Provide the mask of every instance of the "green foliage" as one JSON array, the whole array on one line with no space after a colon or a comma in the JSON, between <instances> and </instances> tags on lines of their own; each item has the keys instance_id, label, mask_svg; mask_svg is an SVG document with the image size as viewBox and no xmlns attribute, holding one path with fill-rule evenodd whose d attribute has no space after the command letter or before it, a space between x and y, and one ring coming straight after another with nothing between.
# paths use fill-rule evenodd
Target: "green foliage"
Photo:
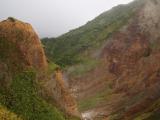
<instances>
[{"instance_id":1,"label":"green foliage","mask_svg":"<svg viewBox=\"0 0 160 120\"><path fill-rule=\"evenodd\" d=\"M104 99L101 97L97 96L93 96L93 97L88 98L80 102L79 103L79 110L82 111L88 110L96 107L98 103L102 102Z\"/></svg>"},{"instance_id":2,"label":"green foliage","mask_svg":"<svg viewBox=\"0 0 160 120\"><path fill-rule=\"evenodd\" d=\"M97 60L89 59L85 59L85 61L82 61L84 62L78 64L74 66L72 66L67 69L68 73L72 76L80 76L86 73L87 72L91 71L93 69L99 64L101 63Z\"/></svg>"},{"instance_id":3,"label":"green foliage","mask_svg":"<svg viewBox=\"0 0 160 120\"><path fill-rule=\"evenodd\" d=\"M56 64L52 62L49 62L48 67L49 65L48 73L49 71L49 74L55 73L53 72L57 69L55 68L59 68L60 67Z\"/></svg>"},{"instance_id":4,"label":"green foliage","mask_svg":"<svg viewBox=\"0 0 160 120\"><path fill-rule=\"evenodd\" d=\"M13 22L15 22L17 20L13 17L8 17L9 20Z\"/></svg>"},{"instance_id":5,"label":"green foliage","mask_svg":"<svg viewBox=\"0 0 160 120\"><path fill-rule=\"evenodd\" d=\"M70 65L72 65L83 62L84 57L88 57L88 53L89 53L95 50L101 46L113 33L119 30L123 25L127 23L129 19L134 13L135 7L137 5L131 4L129 5L121 5L114 8L109 11L105 12L93 20L89 22L85 25L81 27L71 31L57 38L50 38L52 39L46 38L42 40L42 41L45 46L46 50L46 53L49 57L52 60L57 64L64 67Z\"/></svg>"},{"instance_id":6,"label":"green foliage","mask_svg":"<svg viewBox=\"0 0 160 120\"><path fill-rule=\"evenodd\" d=\"M61 113L54 107L53 107L47 103L37 95L36 85L34 81L36 81L36 76L35 72L31 71L27 71L15 76L11 85L11 87L6 93L6 89L5 91L1 91L1 97L0 101L3 105L7 106L7 108L11 110L15 113L22 116L24 119L29 120L64 120L64 119Z\"/></svg>"},{"instance_id":7,"label":"green foliage","mask_svg":"<svg viewBox=\"0 0 160 120\"><path fill-rule=\"evenodd\" d=\"M22 120L22 119L12 112L11 112L6 108L4 106L0 105L0 120Z\"/></svg>"}]
</instances>

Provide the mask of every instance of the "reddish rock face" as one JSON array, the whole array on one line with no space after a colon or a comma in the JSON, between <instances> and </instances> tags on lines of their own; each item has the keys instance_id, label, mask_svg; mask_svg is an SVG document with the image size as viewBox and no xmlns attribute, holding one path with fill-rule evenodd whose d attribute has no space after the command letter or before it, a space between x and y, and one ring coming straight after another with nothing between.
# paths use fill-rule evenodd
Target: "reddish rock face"
<instances>
[{"instance_id":1,"label":"reddish rock face","mask_svg":"<svg viewBox=\"0 0 160 120\"><path fill-rule=\"evenodd\" d=\"M107 45L104 49L102 54L105 60L106 58L109 63L109 71L114 74L117 75L118 75L122 74L125 69L131 70L136 66L134 66L141 57L144 57L149 55L151 51L150 52L149 44L148 40L142 35L138 34L133 37L132 32L131 30L130 34L118 33L117 33L113 39L115 39Z\"/></svg>"},{"instance_id":2,"label":"reddish rock face","mask_svg":"<svg viewBox=\"0 0 160 120\"><path fill-rule=\"evenodd\" d=\"M155 36L152 36L155 34L155 30L150 22L148 22L148 17L151 19L155 19L155 15L147 16L148 13L149 12L154 11L154 9L157 9L157 6L151 9L148 9L148 5L150 5L154 4L154 3L148 0L143 8L142 8L138 11L137 12L134 18L128 23L127 27L114 34L112 39L105 47L102 52L102 59L108 63L108 71L116 76L121 79L118 84L123 86L123 90L126 87L132 88L137 86L138 88L136 89L144 89L151 84L158 82L157 77L158 76L154 76L154 80L149 80L152 79L148 76L153 76L154 73L157 73L160 67L159 60L159 55L160 55L158 47L152 47L159 44L158 39L160 36L155 40ZM144 27L142 21L145 22L145 26L149 27L144 29ZM158 20L154 20L155 24L158 23L159 19L156 19ZM147 9L149 10L146 14L145 11ZM147 17L142 18L141 15L145 16ZM158 27L156 31L159 31Z\"/></svg>"},{"instance_id":3,"label":"reddish rock face","mask_svg":"<svg viewBox=\"0 0 160 120\"><path fill-rule=\"evenodd\" d=\"M158 100L160 95L158 92L160 88L159 84L160 84L159 70L160 68L160 61L159 63L160 57L159 40L160 35L156 32L160 30L158 27L153 26L153 24L159 25L159 15L154 11L159 8L157 6L160 6L159 2L155 5L153 2L148 0L142 9L138 11L135 16L129 23L126 28L114 34L112 39L106 46L103 50L102 55L102 59L107 62L106 66L108 69L109 73L116 75L115 84L115 91L118 93L125 93L128 98L129 98L126 103L130 101L134 98L139 94L143 93L143 97L141 97L135 101L131 104L126 107L128 108L123 111L127 112L124 115L126 119L133 119L137 114L145 110L157 100ZM153 7L149 7L150 4ZM119 105L117 103L117 108ZM152 13L149 15L147 14Z\"/></svg>"},{"instance_id":4,"label":"reddish rock face","mask_svg":"<svg viewBox=\"0 0 160 120\"><path fill-rule=\"evenodd\" d=\"M21 66L26 67L26 66L30 67L32 66L38 70L39 70L43 69L44 71L47 67L47 64L45 55L40 41L37 35L30 24L24 23L20 21L9 18L10 19L0 22L0 43L1 47L0 48L0 53L5 54L2 56L7 61L8 59L8 62L11 57L12 59L12 63L15 64L13 67L16 68L19 66Z\"/></svg>"},{"instance_id":5,"label":"reddish rock face","mask_svg":"<svg viewBox=\"0 0 160 120\"><path fill-rule=\"evenodd\" d=\"M70 94L69 90L65 85L65 84L62 71L60 70L56 70L55 75L56 84L55 91L57 92L54 92L55 100L59 103L61 107L65 109L67 113L71 115L80 117L81 116L79 112L78 113L77 105L75 99L74 100L72 95L71 97L71 92ZM60 95L58 91L60 91L61 94Z\"/></svg>"}]
</instances>

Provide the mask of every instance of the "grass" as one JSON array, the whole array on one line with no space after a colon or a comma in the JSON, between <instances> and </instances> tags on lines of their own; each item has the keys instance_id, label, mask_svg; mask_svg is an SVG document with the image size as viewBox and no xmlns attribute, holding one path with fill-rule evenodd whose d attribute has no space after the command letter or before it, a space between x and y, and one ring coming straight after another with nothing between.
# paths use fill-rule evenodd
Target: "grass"
<instances>
[{"instance_id":1,"label":"grass","mask_svg":"<svg viewBox=\"0 0 160 120\"><path fill-rule=\"evenodd\" d=\"M54 73L54 71L58 68L60 67L56 64L52 62L49 62L48 67L49 67L48 70L49 75L50 74Z\"/></svg>"},{"instance_id":2,"label":"grass","mask_svg":"<svg viewBox=\"0 0 160 120\"><path fill-rule=\"evenodd\" d=\"M68 67L67 70L69 74L69 75L74 76L80 76L94 69L100 62L100 61L92 59L85 59L85 61L81 63L74 66Z\"/></svg>"},{"instance_id":3,"label":"grass","mask_svg":"<svg viewBox=\"0 0 160 120\"><path fill-rule=\"evenodd\" d=\"M10 111L6 108L4 106L0 105L0 120L23 120L14 113Z\"/></svg>"},{"instance_id":4,"label":"grass","mask_svg":"<svg viewBox=\"0 0 160 120\"><path fill-rule=\"evenodd\" d=\"M26 71L18 75L16 75L13 79L13 81L9 90L1 90L1 96L0 94L1 100L0 98L0 103L5 106L12 111L18 115L22 116L23 119L28 120L64 120L63 115L62 113L58 111L55 107L50 105L47 103L40 97L37 94L35 79L36 79L36 75L34 71Z\"/></svg>"}]
</instances>

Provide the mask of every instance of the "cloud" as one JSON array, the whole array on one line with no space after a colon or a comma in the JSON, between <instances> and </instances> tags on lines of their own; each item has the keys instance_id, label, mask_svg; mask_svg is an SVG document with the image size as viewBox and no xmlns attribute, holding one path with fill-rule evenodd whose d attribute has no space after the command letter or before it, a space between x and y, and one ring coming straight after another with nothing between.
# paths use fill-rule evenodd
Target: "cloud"
<instances>
[{"instance_id":1,"label":"cloud","mask_svg":"<svg viewBox=\"0 0 160 120\"><path fill-rule=\"evenodd\" d=\"M91 20L103 12L110 9L114 6L115 6L119 4L125 4L132 1L133 0L1 0L0 3L0 9L1 7L0 16L0 20L5 19L10 16L15 17L18 19L31 23L32 25L36 30L40 36L41 37L55 37L60 35L72 29L80 26L84 24L88 21Z\"/></svg>"}]
</instances>

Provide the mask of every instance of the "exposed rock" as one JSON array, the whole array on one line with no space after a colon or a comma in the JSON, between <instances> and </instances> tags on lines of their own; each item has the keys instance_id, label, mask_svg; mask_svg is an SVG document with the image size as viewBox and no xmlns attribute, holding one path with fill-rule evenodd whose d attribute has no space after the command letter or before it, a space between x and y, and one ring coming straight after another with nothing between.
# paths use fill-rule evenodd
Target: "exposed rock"
<instances>
[{"instance_id":1,"label":"exposed rock","mask_svg":"<svg viewBox=\"0 0 160 120\"><path fill-rule=\"evenodd\" d=\"M0 25L0 53L2 53L0 57L3 60L9 64L14 64L12 69L13 70L17 68L22 66L22 68L27 66L29 67L33 66L34 67L38 70L43 70L47 69L47 64L45 55L39 39L37 35L30 24L26 23L24 23L15 19L8 18L8 19L1 22ZM11 58L12 60L12 61L10 60ZM10 65L9 67L11 67Z\"/></svg>"},{"instance_id":2,"label":"exposed rock","mask_svg":"<svg viewBox=\"0 0 160 120\"><path fill-rule=\"evenodd\" d=\"M141 114L149 112L153 114L157 110L158 112L158 104L156 108L149 109L156 101L160 99L160 93L158 92L160 88L160 79L159 75L160 63L160 41L160 23L159 25L160 17L159 13L160 9L160 2L157 0L146 0L141 8L137 10L135 14L129 21L125 26L115 33L114 33L101 52L101 58L102 64L98 66L93 70L87 73L83 76L76 78L76 83L72 86L77 85L81 86L80 87L78 99L85 99L91 96L91 98L99 92L99 90L102 94L106 87L105 84L111 83L112 92L103 97L106 101L99 104L95 107L106 114L106 119L110 119L110 117L117 120L132 120Z\"/></svg>"},{"instance_id":3,"label":"exposed rock","mask_svg":"<svg viewBox=\"0 0 160 120\"><path fill-rule=\"evenodd\" d=\"M159 60L160 52L158 48L153 49L153 45L158 44L157 41L159 41L160 34L159 33L160 30L159 25L160 16L158 12L160 7L159 1L154 1L148 0L145 4L136 14L134 18L133 17L125 31L122 32L120 31L113 36L113 40L107 44L103 51L103 57L108 64L108 70L117 77L115 84L115 88L117 92L124 92L128 96L130 101L131 101L133 97L141 93L144 93L144 96L135 102L133 105L129 106L128 105L129 109L125 109L126 113L124 119L128 120L132 119L139 113L145 110L150 105L154 103L159 98L160 94L154 90L159 90L160 86L159 85L159 78L156 74L160 67Z\"/></svg>"},{"instance_id":4,"label":"exposed rock","mask_svg":"<svg viewBox=\"0 0 160 120\"><path fill-rule=\"evenodd\" d=\"M72 95L71 97L71 93L70 93L68 88L66 86L64 82L63 74L61 70L59 69L58 68L55 72L55 80L57 81L55 89L56 92L54 92L55 98L58 103L59 101L62 108L64 107L70 115L79 116L80 118L80 113L78 111L77 105L75 100L74 100ZM59 94L60 93L62 94Z\"/></svg>"},{"instance_id":5,"label":"exposed rock","mask_svg":"<svg viewBox=\"0 0 160 120\"><path fill-rule=\"evenodd\" d=\"M4 87L6 88L11 86L9 86L12 81L12 76L24 71L32 68L36 70L37 72L37 81L35 80L40 86L39 93L41 95L47 100L47 96L48 97L52 98L50 102L55 105L55 100L63 110L68 114L72 116L80 116L77 109L76 103L74 99L70 94L69 90L66 88L62 77L62 73L58 71L56 73L56 79L50 78L50 74L46 73L48 72L48 65L41 42L36 33L33 29L31 25L27 23L25 23L10 17L6 20L0 22L0 87Z\"/></svg>"}]
</instances>

